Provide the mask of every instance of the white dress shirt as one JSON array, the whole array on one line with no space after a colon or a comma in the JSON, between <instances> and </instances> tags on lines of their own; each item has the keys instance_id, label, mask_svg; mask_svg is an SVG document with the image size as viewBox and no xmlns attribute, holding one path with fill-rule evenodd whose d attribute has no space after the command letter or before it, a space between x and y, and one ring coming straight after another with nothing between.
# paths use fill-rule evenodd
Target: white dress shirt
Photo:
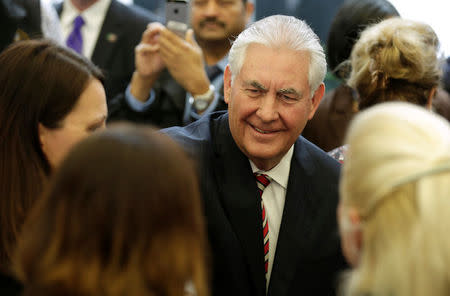
<instances>
[{"instance_id":1,"label":"white dress shirt","mask_svg":"<svg viewBox=\"0 0 450 296\"><path fill-rule=\"evenodd\" d=\"M269 226L269 260L266 285L266 291L270 281L270 277L274 259L283 212L285 201L286 193L289 177L291 160L293 155L294 144L291 147L281 160L275 167L268 171L263 171L257 168L251 160L250 163L253 173L258 173L265 174L271 178L270 184L264 189L262 197L267 214ZM262 220L261 222L261 232L262 230ZM260 244L264 244L262 240Z\"/></svg>"},{"instance_id":2,"label":"white dress shirt","mask_svg":"<svg viewBox=\"0 0 450 296\"><path fill-rule=\"evenodd\" d=\"M71 0L64 0L63 9L61 16L61 27L64 40L65 42L73 29L73 23L75 18L80 14L83 18L85 23L81 29L81 33L83 38L83 47L82 52L85 57L91 59L99 35L108 9L110 5L111 0L99 0L88 8L81 12L72 4Z\"/></svg>"},{"instance_id":3,"label":"white dress shirt","mask_svg":"<svg viewBox=\"0 0 450 296\"><path fill-rule=\"evenodd\" d=\"M64 44L60 24L59 19L56 11L52 4L47 1L49 0L40 0L41 18L41 27L43 35L46 38L52 39L52 40L61 45Z\"/></svg>"}]
</instances>

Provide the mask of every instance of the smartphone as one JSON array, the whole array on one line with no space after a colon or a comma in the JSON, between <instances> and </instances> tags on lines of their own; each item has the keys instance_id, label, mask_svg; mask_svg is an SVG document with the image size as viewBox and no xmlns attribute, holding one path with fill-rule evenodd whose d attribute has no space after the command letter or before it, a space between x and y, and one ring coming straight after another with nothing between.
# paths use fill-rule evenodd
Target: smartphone
<instances>
[{"instance_id":1,"label":"smartphone","mask_svg":"<svg viewBox=\"0 0 450 296\"><path fill-rule=\"evenodd\" d=\"M181 37L184 38L187 30L189 28L190 18L190 9L188 0L166 0L166 27L170 30L174 32Z\"/></svg>"}]
</instances>

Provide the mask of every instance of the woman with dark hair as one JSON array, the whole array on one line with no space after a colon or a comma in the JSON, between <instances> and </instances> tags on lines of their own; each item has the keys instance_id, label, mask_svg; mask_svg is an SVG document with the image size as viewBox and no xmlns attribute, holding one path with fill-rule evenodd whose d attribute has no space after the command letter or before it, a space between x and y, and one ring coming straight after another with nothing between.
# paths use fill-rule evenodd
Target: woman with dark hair
<instances>
[{"instance_id":1,"label":"woman with dark hair","mask_svg":"<svg viewBox=\"0 0 450 296\"><path fill-rule=\"evenodd\" d=\"M107 110L101 72L90 62L71 51L47 41L32 40L15 43L2 52L0 56L0 149L0 270L8 272L10 265L10 258L15 248L16 238L27 214L37 197L41 194L43 186L52 170L60 161L72 145L97 129L104 128Z\"/></svg>"},{"instance_id":2,"label":"woman with dark hair","mask_svg":"<svg viewBox=\"0 0 450 296\"><path fill-rule=\"evenodd\" d=\"M203 219L201 211L198 182L192 162L171 139L148 128L122 125L92 136L76 146L60 166L43 198L33 210L25 225L18 247L16 270L25 287L25 295L128 295L177 296L194 294L200 296L207 296L205 265L206 239Z\"/></svg>"}]
</instances>

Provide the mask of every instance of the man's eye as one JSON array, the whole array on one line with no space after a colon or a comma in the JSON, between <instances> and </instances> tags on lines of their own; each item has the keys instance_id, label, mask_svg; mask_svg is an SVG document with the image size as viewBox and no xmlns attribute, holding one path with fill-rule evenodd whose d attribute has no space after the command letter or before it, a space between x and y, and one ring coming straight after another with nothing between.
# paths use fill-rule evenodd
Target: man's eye
<instances>
[{"instance_id":1,"label":"man's eye","mask_svg":"<svg viewBox=\"0 0 450 296\"><path fill-rule=\"evenodd\" d=\"M252 97L258 96L261 92L260 90L256 89L248 88L250 89L247 89L245 90L248 95Z\"/></svg>"},{"instance_id":2,"label":"man's eye","mask_svg":"<svg viewBox=\"0 0 450 296\"><path fill-rule=\"evenodd\" d=\"M292 95L284 94L280 94L280 98L284 100L285 101L290 102L294 102L298 100L297 97L296 97Z\"/></svg>"}]
</instances>

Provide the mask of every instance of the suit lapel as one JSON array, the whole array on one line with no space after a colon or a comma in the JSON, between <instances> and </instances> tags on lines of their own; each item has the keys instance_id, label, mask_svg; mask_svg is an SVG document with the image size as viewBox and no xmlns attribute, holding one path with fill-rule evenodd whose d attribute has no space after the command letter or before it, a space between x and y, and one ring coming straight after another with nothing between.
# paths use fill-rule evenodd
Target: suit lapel
<instances>
[{"instance_id":1,"label":"suit lapel","mask_svg":"<svg viewBox=\"0 0 450 296\"><path fill-rule=\"evenodd\" d=\"M91 60L98 66L103 69L107 68L106 66L110 64L110 60L113 56L114 50L119 43L120 45L120 39L123 33L121 23L122 25L122 18L119 9L118 5L115 0L112 0L107 12L97 40Z\"/></svg>"},{"instance_id":2,"label":"suit lapel","mask_svg":"<svg viewBox=\"0 0 450 296\"><path fill-rule=\"evenodd\" d=\"M312 167L308 165L310 161L307 156L307 152L302 148L303 144L299 139L295 146L294 154L292 158L289 178L283 215L278 238L276 253L272 270L268 294L270 296L283 296L287 295L290 284L298 267L297 263L301 254L305 254L304 250L308 249L308 240L306 239L311 228L310 221L307 217L312 211L313 201L308 186Z\"/></svg>"},{"instance_id":3,"label":"suit lapel","mask_svg":"<svg viewBox=\"0 0 450 296\"><path fill-rule=\"evenodd\" d=\"M213 149L215 153L215 164L214 168L220 192L219 196L223 197L222 203L228 218L241 245L255 289L255 295L265 295L264 256L262 231L257 231L261 226L261 209L255 180L253 176L250 164L247 158L239 149L236 145L231 135L228 125L228 118L226 115L213 131Z\"/></svg>"}]
</instances>

